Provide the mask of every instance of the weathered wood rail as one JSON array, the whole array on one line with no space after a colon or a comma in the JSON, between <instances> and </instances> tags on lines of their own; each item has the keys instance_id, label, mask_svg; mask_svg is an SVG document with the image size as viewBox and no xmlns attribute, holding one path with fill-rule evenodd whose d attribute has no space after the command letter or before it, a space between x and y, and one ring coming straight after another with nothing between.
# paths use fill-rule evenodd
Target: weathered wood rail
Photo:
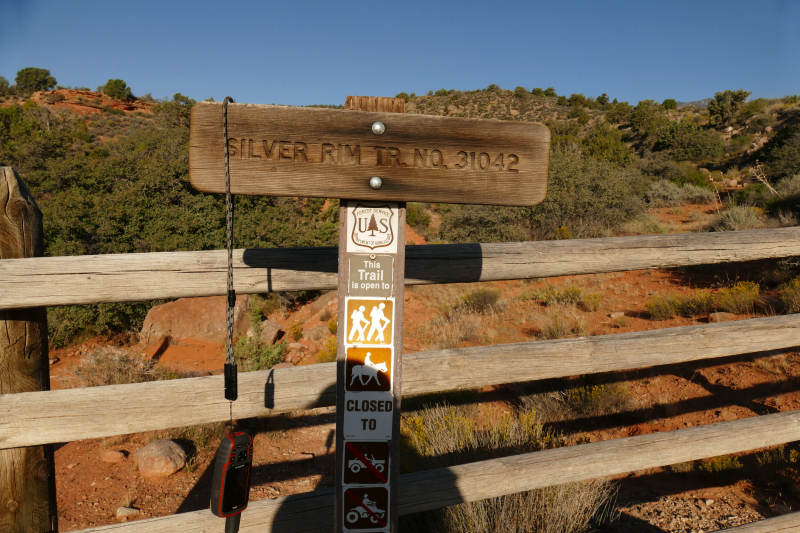
<instances>
[{"instance_id":1,"label":"weathered wood rail","mask_svg":"<svg viewBox=\"0 0 800 533\"><path fill-rule=\"evenodd\" d=\"M663 432L524 454L405 475L400 477L400 514L403 515L565 483L569 483L774 445L800 439L800 411L792 411L679 430ZM279 531L283 533L302 533L323 532L329 529L333 516L333 491L329 489L299 495L253 502L243 516L240 532ZM83 532L108 531L163 533L175 531L190 532L209 532L219 528L219 521L208 510L136 522L88 529ZM800 514L793 514L776 521L778 527L800 524ZM782 531L771 528L744 531Z\"/></svg>"},{"instance_id":2,"label":"weathered wood rail","mask_svg":"<svg viewBox=\"0 0 800 533\"><path fill-rule=\"evenodd\" d=\"M412 394L655 366L800 346L800 314L738 321L596 337L522 343L411 354L404 359L403 394ZM555 484L572 482L800 440L800 410L644 436L545 451L408 475L401 479L401 515ZM744 261L800 255L800 227L773 230L519 243L413 246L407 248L406 284L455 283L544 277ZM227 420L229 404L221 397L222 377L215 376L182 380L55 391L0 394L0 450L18 450L33 446ZM0 263L0 310L79 304L218 295L225 293L225 251L211 251L48 258L3 259ZM337 248L237 250L234 261L236 290L241 293L337 288ZM332 364L244 373L240 377L237 413L241 418L335 405L335 370ZM312 532L329 529L333 513L333 492L320 491L252 503L242 522L242 531ZM218 531L219 520L206 511L88 529L84 531ZM745 533L799 530L800 515L794 514L732 529ZM152 413L153 404L170 404L169 413Z\"/></svg>"},{"instance_id":3,"label":"weathered wood rail","mask_svg":"<svg viewBox=\"0 0 800 533\"><path fill-rule=\"evenodd\" d=\"M406 285L474 282L584 274L745 261L800 255L800 227L765 230L512 243L406 246ZM222 295L226 286L226 251L174 252L17 259L0 262L0 309ZM234 252L234 289L241 294L337 288L337 247L261 249L239 249Z\"/></svg>"},{"instance_id":4,"label":"weathered wood rail","mask_svg":"<svg viewBox=\"0 0 800 533\"><path fill-rule=\"evenodd\" d=\"M404 359L403 395L491 385L647 367L771 350L791 348L800 344L800 315L787 315L730 322L581 338L520 343L407 354ZM0 449L102 437L228 420L230 406L221 394L222 376L209 376L178 380L4 395L0 395ZM243 373L239 377L239 398L236 405L237 416L244 418L335 405L335 363ZM153 404L170 406L170 410L153 412Z\"/></svg>"}]
</instances>

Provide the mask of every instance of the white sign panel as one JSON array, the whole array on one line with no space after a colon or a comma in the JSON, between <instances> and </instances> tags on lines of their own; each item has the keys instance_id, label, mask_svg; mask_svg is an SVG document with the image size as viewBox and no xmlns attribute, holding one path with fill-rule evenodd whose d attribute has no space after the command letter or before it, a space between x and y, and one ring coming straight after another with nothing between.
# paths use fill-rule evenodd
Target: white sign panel
<instances>
[{"instance_id":1,"label":"white sign panel","mask_svg":"<svg viewBox=\"0 0 800 533\"><path fill-rule=\"evenodd\" d=\"M347 252L388 253L397 253L398 215L398 204L394 202L371 202L359 201L348 203L347 234Z\"/></svg>"},{"instance_id":2,"label":"white sign panel","mask_svg":"<svg viewBox=\"0 0 800 533\"><path fill-rule=\"evenodd\" d=\"M392 436L392 417L394 398L391 391L383 392L345 392L344 438L350 440L389 440Z\"/></svg>"}]
</instances>

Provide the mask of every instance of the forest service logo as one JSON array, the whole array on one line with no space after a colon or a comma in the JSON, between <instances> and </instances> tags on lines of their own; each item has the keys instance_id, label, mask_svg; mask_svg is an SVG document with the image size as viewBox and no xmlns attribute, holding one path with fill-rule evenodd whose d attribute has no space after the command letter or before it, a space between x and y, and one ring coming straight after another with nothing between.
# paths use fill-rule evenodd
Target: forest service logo
<instances>
[{"instance_id":1,"label":"forest service logo","mask_svg":"<svg viewBox=\"0 0 800 533\"><path fill-rule=\"evenodd\" d=\"M395 212L389 204L370 206L359 203L349 209L349 223L352 227L350 234L350 239L356 250L365 248L371 250L386 248L396 248L395 241L395 227L397 223L395 217Z\"/></svg>"}]
</instances>

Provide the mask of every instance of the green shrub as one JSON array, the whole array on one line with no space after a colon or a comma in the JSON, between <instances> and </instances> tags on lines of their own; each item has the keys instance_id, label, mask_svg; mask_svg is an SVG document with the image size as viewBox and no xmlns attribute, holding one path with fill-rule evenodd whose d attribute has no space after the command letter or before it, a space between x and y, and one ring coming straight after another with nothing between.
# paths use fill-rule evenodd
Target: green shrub
<instances>
[{"instance_id":1,"label":"green shrub","mask_svg":"<svg viewBox=\"0 0 800 533\"><path fill-rule=\"evenodd\" d=\"M724 311L735 314L753 314L756 302L758 301L760 290L759 284L747 281L741 281L728 288L723 288L717 296L716 300L716 304Z\"/></svg>"},{"instance_id":2,"label":"green shrub","mask_svg":"<svg viewBox=\"0 0 800 533\"><path fill-rule=\"evenodd\" d=\"M786 283L781 285L778 289L782 300L786 307L786 311L790 313L796 313L800 312L800 277L796 277Z\"/></svg>"},{"instance_id":3,"label":"green shrub","mask_svg":"<svg viewBox=\"0 0 800 533\"><path fill-rule=\"evenodd\" d=\"M126 101L134 98L131 89L127 86L126 82L120 79L109 79L105 84L97 89L110 97L119 100Z\"/></svg>"},{"instance_id":4,"label":"green shrub","mask_svg":"<svg viewBox=\"0 0 800 533\"><path fill-rule=\"evenodd\" d=\"M743 105L739 112L739 119L749 119L757 115L765 112L769 106L769 101L764 98L759 98L749 101Z\"/></svg>"},{"instance_id":5,"label":"green shrub","mask_svg":"<svg viewBox=\"0 0 800 533\"><path fill-rule=\"evenodd\" d=\"M644 148L651 148L658 140L661 130L670 123L660 105L656 102L652 100L645 100L639 102L632 110L629 121L634 132Z\"/></svg>"},{"instance_id":6,"label":"green shrub","mask_svg":"<svg viewBox=\"0 0 800 533\"><path fill-rule=\"evenodd\" d=\"M191 108L196 104L196 100L187 97L179 93L175 93L171 100L166 99L153 106L153 111L156 118L160 124L169 127L187 127L189 124Z\"/></svg>"},{"instance_id":7,"label":"green shrub","mask_svg":"<svg viewBox=\"0 0 800 533\"><path fill-rule=\"evenodd\" d=\"M764 228L763 212L760 208L735 205L731 205L724 210L715 215L710 224L713 231L738 231Z\"/></svg>"},{"instance_id":8,"label":"green shrub","mask_svg":"<svg viewBox=\"0 0 800 533\"><path fill-rule=\"evenodd\" d=\"M15 79L16 87L16 91L23 96L28 96L37 91L44 91L51 90L56 86L57 82L56 78L50 75L50 71L46 69L28 67L18 71Z\"/></svg>"},{"instance_id":9,"label":"green shrub","mask_svg":"<svg viewBox=\"0 0 800 533\"><path fill-rule=\"evenodd\" d=\"M487 313L499 309L500 305L499 300L502 291L496 289L480 288L468 293L462 297L457 307L459 307L475 313Z\"/></svg>"},{"instance_id":10,"label":"green shrub","mask_svg":"<svg viewBox=\"0 0 800 533\"><path fill-rule=\"evenodd\" d=\"M303 321L293 321L288 329L289 336L296 341L300 340L303 336Z\"/></svg>"},{"instance_id":11,"label":"green shrub","mask_svg":"<svg viewBox=\"0 0 800 533\"><path fill-rule=\"evenodd\" d=\"M632 116L633 108L626 102L619 102L613 106L613 108L606 113L606 120L611 124L627 124Z\"/></svg>"},{"instance_id":12,"label":"green shrub","mask_svg":"<svg viewBox=\"0 0 800 533\"><path fill-rule=\"evenodd\" d=\"M589 133L583 143L586 148L586 153L595 158L612 162L624 166L629 164L634 160L634 155L630 148L622 141L622 133L616 128L611 127L606 124L600 124L595 127Z\"/></svg>"},{"instance_id":13,"label":"green shrub","mask_svg":"<svg viewBox=\"0 0 800 533\"><path fill-rule=\"evenodd\" d=\"M621 412L630 405L632 397L624 384L616 383L610 384L606 383L590 384L574 388L568 391L571 411L578 417L591 417L604 416Z\"/></svg>"},{"instance_id":14,"label":"green shrub","mask_svg":"<svg viewBox=\"0 0 800 533\"><path fill-rule=\"evenodd\" d=\"M284 341L271 345L266 342L261 340L261 326L255 326L254 329L255 334L251 337L244 335L240 336L234 346L234 355L240 370L245 372L269 369L276 364L280 363L287 348L286 342Z\"/></svg>"},{"instance_id":15,"label":"green shrub","mask_svg":"<svg viewBox=\"0 0 800 533\"><path fill-rule=\"evenodd\" d=\"M426 228L430 225L431 219L431 215L425 210L421 204L413 202L409 202L407 205L406 218L406 222L413 227Z\"/></svg>"},{"instance_id":16,"label":"green shrub","mask_svg":"<svg viewBox=\"0 0 800 533\"><path fill-rule=\"evenodd\" d=\"M533 88L531 92L534 96L538 96L542 97L545 96L545 91L541 88Z\"/></svg>"},{"instance_id":17,"label":"green shrub","mask_svg":"<svg viewBox=\"0 0 800 533\"><path fill-rule=\"evenodd\" d=\"M666 110L668 110L677 109L678 105L677 106L677 101L674 99L665 99L662 104L662 107Z\"/></svg>"},{"instance_id":18,"label":"green shrub","mask_svg":"<svg viewBox=\"0 0 800 533\"><path fill-rule=\"evenodd\" d=\"M553 238L561 227L569 228L574 238L582 238L603 236L619 228L627 221L635 218L644 212L646 206L640 199L642 193L637 190L643 181L635 169L622 169L617 165L585 155L580 149L573 147L560 148L556 146L551 152L547 197L542 203L528 210L530 218L530 235L536 239Z\"/></svg>"},{"instance_id":19,"label":"green shrub","mask_svg":"<svg viewBox=\"0 0 800 533\"><path fill-rule=\"evenodd\" d=\"M673 183L665 180L661 180L652 184L647 192L647 198L651 206L656 207L673 207L682 206L688 204L709 204L716 201L716 196L712 191L689 184L679 187Z\"/></svg>"},{"instance_id":20,"label":"green shrub","mask_svg":"<svg viewBox=\"0 0 800 533\"><path fill-rule=\"evenodd\" d=\"M747 97L752 93L741 89L734 91L728 90L716 93L714 99L710 101L707 107L710 117L711 124L721 128L731 125L736 117L739 111L744 105Z\"/></svg>"},{"instance_id":21,"label":"green shrub","mask_svg":"<svg viewBox=\"0 0 800 533\"><path fill-rule=\"evenodd\" d=\"M602 302L602 295L594 293L596 294L583 294L579 303L584 310L593 312L599 310Z\"/></svg>"},{"instance_id":22,"label":"green shrub","mask_svg":"<svg viewBox=\"0 0 800 533\"><path fill-rule=\"evenodd\" d=\"M397 98L402 98L406 103L408 102L410 98L408 93L404 92L400 92L394 97Z\"/></svg>"},{"instance_id":23,"label":"green shrub","mask_svg":"<svg viewBox=\"0 0 800 533\"><path fill-rule=\"evenodd\" d=\"M761 149L758 154L758 159L763 162L768 177L771 181L776 181L800 174L800 123L782 129L769 140Z\"/></svg>"},{"instance_id":24,"label":"green shrub","mask_svg":"<svg viewBox=\"0 0 800 533\"><path fill-rule=\"evenodd\" d=\"M660 129L655 149L664 150L669 150L677 161L713 159L719 157L724 153L725 143L721 135L713 130L702 130L691 120L685 118L679 122L669 122Z\"/></svg>"},{"instance_id":25,"label":"green shrub","mask_svg":"<svg viewBox=\"0 0 800 533\"><path fill-rule=\"evenodd\" d=\"M550 287L547 288L543 298L548 305L559 304L576 304L582 301L584 295L583 290L575 286L569 286L560 290Z\"/></svg>"},{"instance_id":26,"label":"green shrub","mask_svg":"<svg viewBox=\"0 0 800 533\"><path fill-rule=\"evenodd\" d=\"M587 104L587 100L585 96L580 93L573 93L568 99L568 105L575 107L585 107Z\"/></svg>"},{"instance_id":27,"label":"green shrub","mask_svg":"<svg viewBox=\"0 0 800 533\"><path fill-rule=\"evenodd\" d=\"M714 295L710 293L705 293L697 289L693 295L678 298L675 307L678 313L682 316L687 318L691 318L698 315L705 315L710 312L713 306L715 299Z\"/></svg>"},{"instance_id":28,"label":"green shrub","mask_svg":"<svg viewBox=\"0 0 800 533\"><path fill-rule=\"evenodd\" d=\"M774 116L770 114L758 114L753 117L747 127L747 130L752 133L759 133L764 131L767 127L771 127L775 125L776 120Z\"/></svg>"},{"instance_id":29,"label":"green shrub","mask_svg":"<svg viewBox=\"0 0 800 533\"><path fill-rule=\"evenodd\" d=\"M530 209L524 208L471 205L455 205L437 204L437 210L441 215L441 223L438 234L441 239L447 242L503 242L528 240L530 236L528 213Z\"/></svg>"},{"instance_id":30,"label":"green shrub","mask_svg":"<svg viewBox=\"0 0 800 533\"><path fill-rule=\"evenodd\" d=\"M319 363L335 362L337 358L337 338L333 337L328 339L324 342L322 347L315 356L316 361Z\"/></svg>"},{"instance_id":31,"label":"green shrub","mask_svg":"<svg viewBox=\"0 0 800 533\"><path fill-rule=\"evenodd\" d=\"M558 96L554 88L552 87L548 87L548 88L544 90L544 96L552 97L556 97Z\"/></svg>"},{"instance_id":32,"label":"green shrub","mask_svg":"<svg viewBox=\"0 0 800 533\"><path fill-rule=\"evenodd\" d=\"M705 461L700 465L699 470L715 482L720 482L727 483L736 478L738 472L743 466L736 457L728 455L721 456Z\"/></svg>"},{"instance_id":33,"label":"green shrub","mask_svg":"<svg viewBox=\"0 0 800 533\"><path fill-rule=\"evenodd\" d=\"M732 137L730 143L730 151L733 152L743 151L747 149L752 143L752 137L747 134L740 134Z\"/></svg>"},{"instance_id":34,"label":"green shrub","mask_svg":"<svg viewBox=\"0 0 800 533\"><path fill-rule=\"evenodd\" d=\"M762 452L756 453L756 459L759 465L763 467L770 466L779 466L788 463L789 459L786 454L786 447L784 444L773 449Z\"/></svg>"},{"instance_id":35,"label":"green shrub","mask_svg":"<svg viewBox=\"0 0 800 533\"><path fill-rule=\"evenodd\" d=\"M678 298L673 295L667 296L657 296L648 301L645 305L652 319L658 321L673 319L678 313L678 309L679 303Z\"/></svg>"},{"instance_id":36,"label":"green shrub","mask_svg":"<svg viewBox=\"0 0 800 533\"><path fill-rule=\"evenodd\" d=\"M699 187L690 183L686 183L681 187L683 196L687 204L701 204L705 205L715 203L717 198L714 192L705 187Z\"/></svg>"},{"instance_id":37,"label":"green shrub","mask_svg":"<svg viewBox=\"0 0 800 533\"><path fill-rule=\"evenodd\" d=\"M694 471L694 461L688 461L679 463L669 466L670 471L674 473L688 473Z\"/></svg>"},{"instance_id":38,"label":"green shrub","mask_svg":"<svg viewBox=\"0 0 800 533\"><path fill-rule=\"evenodd\" d=\"M585 335L586 324L584 319L576 313L574 307L568 306L559 306L549 313L546 319L540 327L542 339L559 339L574 335L579 336Z\"/></svg>"},{"instance_id":39,"label":"green shrub","mask_svg":"<svg viewBox=\"0 0 800 533\"><path fill-rule=\"evenodd\" d=\"M5 77L1 76L0 77L0 97L7 96L10 92L10 87L9 82Z\"/></svg>"},{"instance_id":40,"label":"green shrub","mask_svg":"<svg viewBox=\"0 0 800 533\"><path fill-rule=\"evenodd\" d=\"M51 348L55 349L79 343L94 337L109 334L122 334L135 339L141 329L148 311L154 306L164 302L157 301L109 303L96 305L47 307L48 325L48 338Z\"/></svg>"}]
</instances>

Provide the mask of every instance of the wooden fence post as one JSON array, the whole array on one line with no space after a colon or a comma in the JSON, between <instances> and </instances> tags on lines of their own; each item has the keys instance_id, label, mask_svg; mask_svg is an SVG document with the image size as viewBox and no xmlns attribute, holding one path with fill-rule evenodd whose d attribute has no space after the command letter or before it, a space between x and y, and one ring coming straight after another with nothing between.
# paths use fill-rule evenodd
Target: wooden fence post
<instances>
[{"instance_id":1,"label":"wooden fence post","mask_svg":"<svg viewBox=\"0 0 800 533\"><path fill-rule=\"evenodd\" d=\"M52 445L0 450L0 531L11 533L40 533L57 531L54 458ZM49 390L49 370L46 307L0 311L0 394ZM11 167L0 167L0 260L43 256L43 241L42 214L24 182Z\"/></svg>"}]
</instances>

